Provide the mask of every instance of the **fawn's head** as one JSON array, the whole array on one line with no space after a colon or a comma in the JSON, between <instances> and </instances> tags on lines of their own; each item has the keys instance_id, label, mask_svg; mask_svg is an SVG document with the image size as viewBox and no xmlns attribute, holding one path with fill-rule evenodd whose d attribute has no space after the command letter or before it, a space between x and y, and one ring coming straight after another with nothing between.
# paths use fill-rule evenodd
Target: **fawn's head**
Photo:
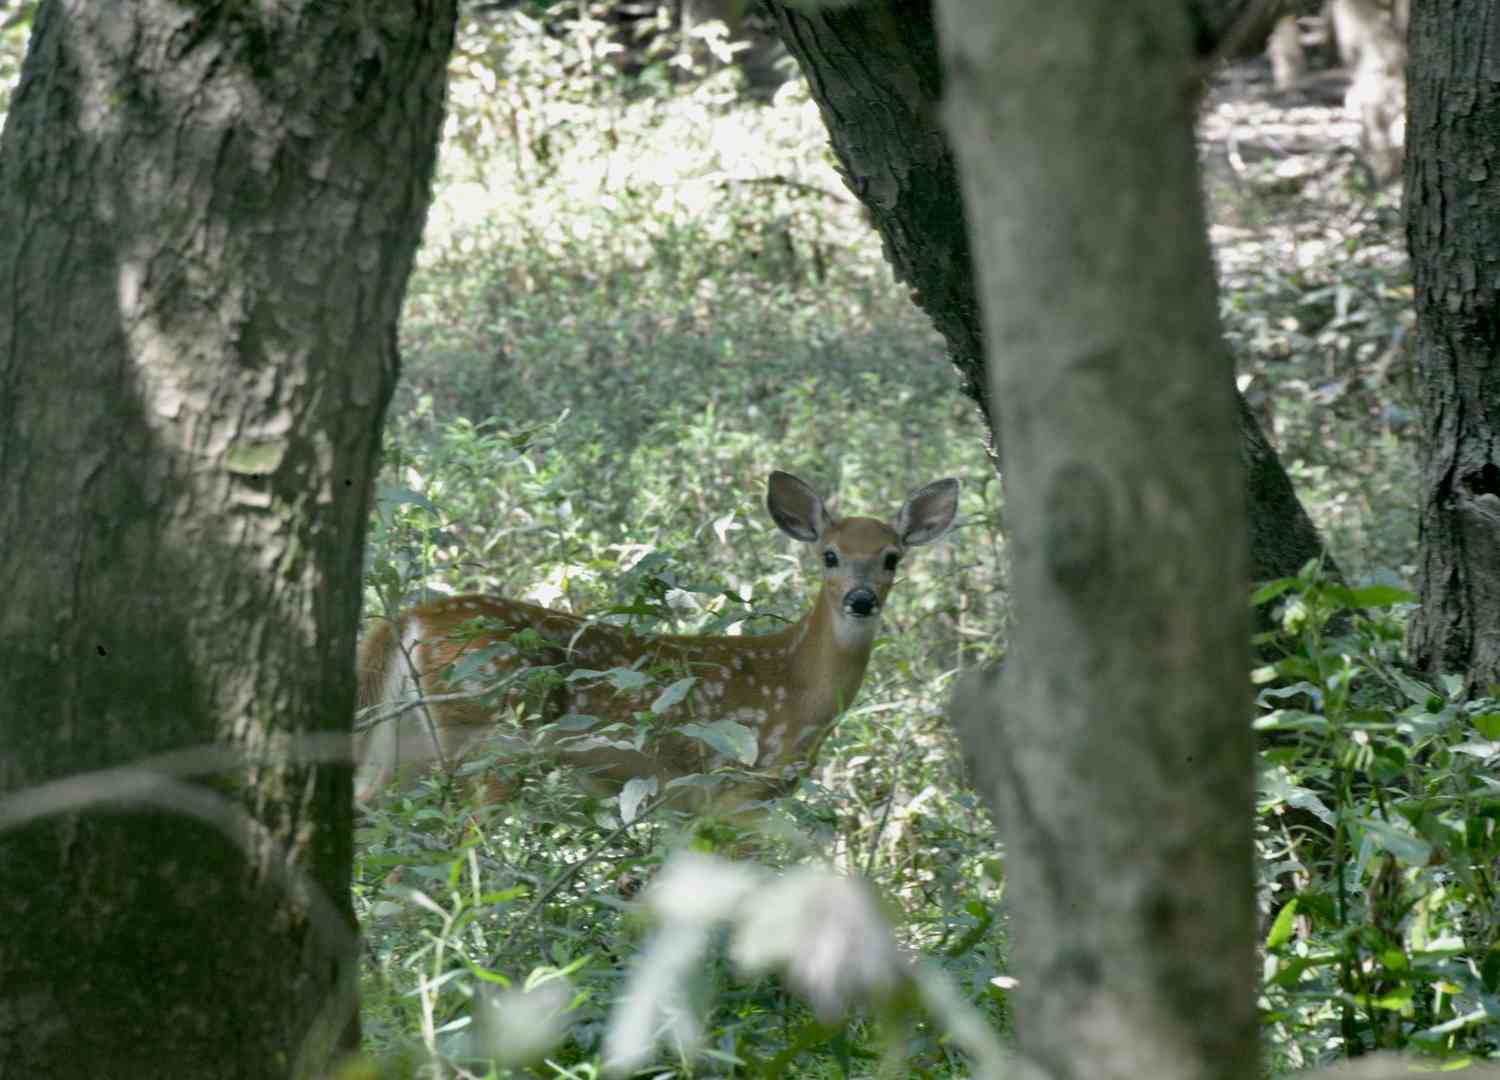
<instances>
[{"instance_id":1,"label":"fawn's head","mask_svg":"<svg viewBox=\"0 0 1500 1080\"><path fill-rule=\"evenodd\" d=\"M822 601L830 605L835 634L842 644L871 639L900 560L908 548L936 541L951 527L957 509L958 481L949 477L929 484L912 493L890 524L869 517L832 518L814 489L790 473L777 471L770 474L766 503L768 512L784 533L800 541L816 545L823 572Z\"/></svg>"}]
</instances>

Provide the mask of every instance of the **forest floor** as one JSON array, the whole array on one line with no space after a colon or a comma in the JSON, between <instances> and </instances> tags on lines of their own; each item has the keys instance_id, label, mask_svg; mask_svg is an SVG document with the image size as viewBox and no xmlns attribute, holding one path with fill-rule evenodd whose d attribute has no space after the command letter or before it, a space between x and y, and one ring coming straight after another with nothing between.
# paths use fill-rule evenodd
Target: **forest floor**
<instances>
[{"instance_id":1,"label":"forest floor","mask_svg":"<svg viewBox=\"0 0 1500 1080\"><path fill-rule=\"evenodd\" d=\"M1359 154L1359 124L1342 109L1345 80L1337 71L1315 75L1298 91L1280 94L1272 88L1268 64L1262 61L1228 67L1216 80L1204 104L1199 133L1221 286L1225 332L1235 353L1240 387L1281 453L1308 507L1347 573L1410 585L1415 565L1421 394L1413 349L1410 275L1400 212L1400 177L1379 185Z\"/></svg>"}]
</instances>

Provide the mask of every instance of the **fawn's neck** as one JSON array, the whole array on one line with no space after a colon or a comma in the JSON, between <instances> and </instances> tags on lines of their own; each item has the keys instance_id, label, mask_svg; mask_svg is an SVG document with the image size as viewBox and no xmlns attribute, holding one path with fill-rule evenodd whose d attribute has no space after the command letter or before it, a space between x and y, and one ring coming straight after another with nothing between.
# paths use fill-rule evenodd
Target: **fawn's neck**
<instances>
[{"instance_id":1,"label":"fawn's neck","mask_svg":"<svg viewBox=\"0 0 1500 1080\"><path fill-rule=\"evenodd\" d=\"M843 616L836 608L842 601L824 587L811 610L797 623L783 632L787 635L785 682L789 696L785 711L774 720L762 747L768 752L761 763L767 767L811 759L838 716L852 704L862 682L878 627L878 616L858 622Z\"/></svg>"}]
</instances>

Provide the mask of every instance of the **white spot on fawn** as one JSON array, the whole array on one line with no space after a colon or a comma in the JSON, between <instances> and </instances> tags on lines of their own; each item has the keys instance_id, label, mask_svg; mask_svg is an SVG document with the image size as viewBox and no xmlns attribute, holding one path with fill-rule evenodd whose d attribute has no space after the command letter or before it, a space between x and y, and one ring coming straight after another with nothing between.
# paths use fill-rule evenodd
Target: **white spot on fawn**
<instances>
[{"instance_id":1,"label":"white spot on fawn","mask_svg":"<svg viewBox=\"0 0 1500 1080\"><path fill-rule=\"evenodd\" d=\"M768 757L779 757L783 748L784 725L776 725L766 732L764 741Z\"/></svg>"}]
</instances>

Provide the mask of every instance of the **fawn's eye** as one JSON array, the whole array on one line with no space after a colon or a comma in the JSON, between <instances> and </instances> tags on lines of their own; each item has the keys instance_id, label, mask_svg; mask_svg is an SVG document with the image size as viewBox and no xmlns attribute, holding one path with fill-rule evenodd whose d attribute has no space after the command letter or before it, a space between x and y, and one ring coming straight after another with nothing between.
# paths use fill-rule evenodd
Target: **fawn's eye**
<instances>
[{"instance_id":1,"label":"fawn's eye","mask_svg":"<svg viewBox=\"0 0 1500 1080\"><path fill-rule=\"evenodd\" d=\"M833 549L828 549L823 552L823 560L825 567L832 568L836 567L839 563L839 559L837 554Z\"/></svg>"},{"instance_id":2,"label":"fawn's eye","mask_svg":"<svg viewBox=\"0 0 1500 1080\"><path fill-rule=\"evenodd\" d=\"M892 552L886 555L884 561L884 567L886 572L893 573L896 569L900 561L900 554Z\"/></svg>"}]
</instances>

